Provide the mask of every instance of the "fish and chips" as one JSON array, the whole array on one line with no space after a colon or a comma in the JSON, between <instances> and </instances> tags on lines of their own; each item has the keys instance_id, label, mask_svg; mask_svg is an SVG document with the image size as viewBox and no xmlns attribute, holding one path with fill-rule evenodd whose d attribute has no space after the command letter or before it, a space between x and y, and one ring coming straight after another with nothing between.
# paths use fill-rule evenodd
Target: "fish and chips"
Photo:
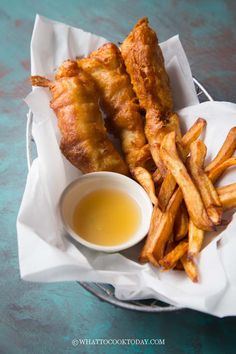
<instances>
[{"instance_id":1,"label":"fish and chips","mask_svg":"<svg viewBox=\"0 0 236 354\"><path fill-rule=\"evenodd\" d=\"M61 135L60 148L63 155L76 167L84 173L99 171L111 171L130 176L143 186L154 206L149 231L139 257L141 263L149 262L163 271L172 270L184 271L193 282L199 281L197 262L198 256L201 251L206 231L214 231L218 225L224 225L223 212L236 207L236 183L221 188L214 185L227 169L236 165L236 157L232 157L236 148L236 126L230 130L221 148L214 159L205 167L207 149L200 137L206 126L206 121L202 118L198 118L191 128L183 134L180 127L180 118L173 108L173 100L170 83L156 33L150 27L147 18L142 18L134 27L122 44L120 50L114 43L108 43L93 52L87 57L64 61L58 69L53 81L40 76L31 76L32 86L39 86L49 88L52 97L50 105L56 114ZM114 146L108 134L112 134L120 140L121 151Z\"/></svg>"}]
</instances>

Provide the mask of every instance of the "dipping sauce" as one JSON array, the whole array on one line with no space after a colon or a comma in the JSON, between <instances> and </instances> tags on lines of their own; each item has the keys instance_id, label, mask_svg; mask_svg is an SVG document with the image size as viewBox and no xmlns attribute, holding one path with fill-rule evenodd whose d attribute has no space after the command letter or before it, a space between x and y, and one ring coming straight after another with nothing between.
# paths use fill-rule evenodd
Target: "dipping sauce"
<instances>
[{"instance_id":1,"label":"dipping sauce","mask_svg":"<svg viewBox=\"0 0 236 354\"><path fill-rule=\"evenodd\" d=\"M75 232L87 241L98 245L113 246L118 245L127 241L131 238L138 229L141 217L141 211L135 200L125 193L118 190L102 189L91 192L79 201L75 209L73 217L73 228Z\"/></svg>"}]
</instances>

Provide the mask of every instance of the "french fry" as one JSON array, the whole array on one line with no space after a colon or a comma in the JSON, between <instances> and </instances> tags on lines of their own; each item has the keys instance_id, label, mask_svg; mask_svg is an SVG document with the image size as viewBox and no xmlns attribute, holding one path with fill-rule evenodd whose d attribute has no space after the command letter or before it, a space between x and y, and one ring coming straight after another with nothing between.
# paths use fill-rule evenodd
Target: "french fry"
<instances>
[{"instance_id":1,"label":"french fry","mask_svg":"<svg viewBox=\"0 0 236 354\"><path fill-rule=\"evenodd\" d=\"M221 148L216 156L211 162L205 169L205 172L208 172L232 156L236 148L236 127L232 127L234 128L231 128Z\"/></svg>"},{"instance_id":2,"label":"french fry","mask_svg":"<svg viewBox=\"0 0 236 354\"><path fill-rule=\"evenodd\" d=\"M201 250L201 248L204 236L204 231L200 229L195 226L191 219L189 221L189 230L188 237L189 241L188 254L188 258L191 259L192 259L198 255Z\"/></svg>"},{"instance_id":3,"label":"french fry","mask_svg":"<svg viewBox=\"0 0 236 354\"><path fill-rule=\"evenodd\" d=\"M173 269L179 259L181 259L183 255L187 252L188 246L188 242L186 241L181 241L175 248L159 261L160 266L164 268L166 270L168 270Z\"/></svg>"},{"instance_id":4,"label":"french fry","mask_svg":"<svg viewBox=\"0 0 236 354\"><path fill-rule=\"evenodd\" d=\"M179 119L178 115L174 112L170 114L163 120L156 121L155 126L149 126L149 121L146 114L146 120L145 133L148 138L149 146L151 154L161 176L164 177L166 176L167 170L160 157L160 146L164 136L170 132L175 130L178 141L180 142L181 138L181 133Z\"/></svg>"},{"instance_id":5,"label":"french fry","mask_svg":"<svg viewBox=\"0 0 236 354\"><path fill-rule=\"evenodd\" d=\"M176 181L174 177L173 177L171 173L167 173L167 174L163 181L161 185L160 190L158 194L159 207L160 207L162 211L166 211L165 210L172 195L176 187Z\"/></svg>"},{"instance_id":6,"label":"french fry","mask_svg":"<svg viewBox=\"0 0 236 354\"><path fill-rule=\"evenodd\" d=\"M209 218L199 193L196 187L190 177L185 166L178 155L176 148L175 139L175 132L171 132L164 137L161 147L160 152L160 156L170 172L171 172L182 191L185 202L190 216L196 226L201 229L208 231L210 231L214 229L212 221Z\"/></svg>"},{"instance_id":7,"label":"french fry","mask_svg":"<svg viewBox=\"0 0 236 354\"><path fill-rule=\"evenodd\" d=\"M184 204L182 203L177 213L174 225L174 229L175 241L178 241L182 239L187 235L188 231L188 216L186 208Z\"/></svg>"},{"instance_id":8,"label":"french fry","mask_svg":"<svg viewBox=\"0 0 236 354\"><path fill-rule=\"evenodd\" d=\"M136 167L133 171L133 172L135 178L145 190L147 193L150 199L154 205L157 204L157 198L155 194L155 189L154 182L153 182L151 174L144 168L142 167Z\"/></svg>"},{"instance_id":9,"label":"french fry","mask_svg":"<svg viewBox=\"0 0 236 354\"><path fill-rule=\"evenodd\" d=\"M236 191L232 194L233 193L228 193L219 195L220 199L221 202L224 210L231 209L236 207Z\"/></svg>"},{"instance_id":10,"label":"french fry","mask_svg":"<svg viewBox=\"0 0 236 354\"><path fill-rule=\"evenodd\" d=\"M181 203L183 197L182 194L181 190L178 188L172 197L165 212L164 212L160 221L158 227L155 231L156 238L156 242L152 251L151 255L153 266L157 262L162 258L164 254L165 246L170 237L172 233L173 227L177 212ZM153 259L154 257L155 261L153 263Z\"/></svg>"},{"instance_id":11,"label":"french fry","mask_svg":"<svg viewBox=\"0 0 236 354\"><path fill-rule=\"evenodd\" d=\"M217 189L217 193L220 195L227 193L235 193L236 189L236 183L233 183L222 187L218 187Z\"/></svg>"},{"instance_id":12,"label":"french fry","mask_svg":"<svg viewBox=\"0 0 236 354\"><path fill-rule=\"evenodd\" d=\"M156 169L153 174L152 176L154 183L158 184L156 185L161 185L163 181L163 177L161 175L160 171L157 169Z\"/></svg>"},{"instance_id":13,"label":"french fry","mask_svg":"<svg viewBox=\"0 0 236 354\"><path fill-rule=\"evenodd\" d=\"M144 246L139 257L139 262L144 263L149 262L152 257L152 252L155 246L156 240L157 235L156 232L159 227L163 214L161 210L159 208L157 204L156 204L153 209L150 225L149 232ZM158 267L158 264L154 258L154 262Z\"/></svg>"},{"instance_id":14,"label":"french fry","mask_svg":"<svg viewBox=\"0 0 236 354\"><path fill-rule=\"evenodd\" d=\"M172 124L172 123L171 119L167 120L168 121L161 120L156 124L155 131L149 127L149 134L148 133L149 139L148 138L149 143L150 151L154 161L162 177L166 177L167 170L160 157L160 146L164 136L174 129L176 128L176 124ZM147 123L146 125L146 129L145 131L147 136Z\"/></svg>"},{"instance_id":15,"label":"french fry","mask_svg":"<svg viewBox=\"0 0 236 354\"><path fill-rule=\"evenodd\" d=\"M180 151L182 160L185 162L187 155L188 155L191 143L199 137L203 130L206 125L206 121L204 119L200 118L194 123L194 124L186 133L182 138L181 140L181 144L182 148ZM160 209L164 211L175 189L176 185L176 181L174 177L173 177L171 173L168 173L164 179L159 192L158 197ZM179 147L180 149L180 145L178 145Z\"/></svg>"},{"instance_id":16,"label":"french fry","mask_svg":"<svg viewBox=\"0 0 236 354\"><path fill-rule=\"evenodd\" d=\"M143 248L139 259L142 264L147 261L151 262L154 266L158 266L158 260L162 258L164 254L166 244L170 237L172 233L174 221L178 210L183 198L181 190L178 188L172 197L165 212L164 213L159 209L157 205L154 208L151 220L151 224L149 232L147 239Z\"/></svg>"},{"instance_id":17,"label":"french fry","mask_svg":"<svg viewBox=\"0 0 236 354\"><path fill-rule=\"evenodd\" d=\"M219 196L221 202L224 209L225 210L229 209L234 208L236 207L236 183L233 183L233 184L223 187L221 187L217 188L217 192Z\"/></svg>"},{"instance_id":18,"label":"french fry","mask_svg":"<svg viewBox=\"0 0 236 354\"><path fill-rule=\"evenodd\" d=\"M166 175L167 171L164 164L163 163L160 157L160 145L158 144L154 144L150 145L150 151L154 161L163 179Z\"/></svg>"},{"instance_id":19,"label":"french fry","mask_svg":"<svg viewBox=\"0 0 236 354\"><path fill-rule=\"evenodd\" d=\"M188 277L194 282L198 282L199 278L197 267L193 259L188 259L186 252L181 258L180 260L183 265L185 271Z\"/></svg>"},{"instance_id":20,"label":"french fry","mask_svg":"<svg viewBox=\"0 0 236 354\"><path fill-rule=\"evenodd\" d=\"M191 128L185 133L181 140L181 143L187 154L188 154L191 143L197 139L200 136L204 129L206 125L207 124L205 119L201 118L198 118Z\"/></svg>"},{"instance_id":21,"label":"french fry","mask_svg":"<svg viewBox=\"0 0 236 354\"><path fill-rule=\"evenodd\" d=\"M226 185L228 186L219 187L217 188L217 192L219 195L227 193L235 193L236 187L236 183L232 183L230 184Z\"/></svg>"},{"instance_id":22,"label":"french fry","mask_svg":"<svg viewBox=\"0 0 236 354\"><path fill-rule=\"evenodd\" d=\"M228 168L236 165L236 158L234 157L232 157L224 161L220 164L214 167L208 172L208 176L209 178L213 183L218 180L218 179L225 171Z\"/></svg>"},{"instance_id":23,"label":"french fry","mask_svg":"<svg viewBox=\"0 0 236 354\"><path fill-rule=\"evenodd\" d=\"M172 233L169 238L166 244L165 251L164 250L164 255L168 254L174 247L175 249L176 243L174 240L174 236L173 233Z\"/></svg>"},{"instance_id":24,"label":"french fry","mask_svg":"<svg viewBox=\"0 0 236 354\"><path fill-rule=\"evenodd\" d=\"M207 211L207 213L210 218L215 225L219 225L221 221L223 209L222 208L219 197L211 181L207 175L204 171L204 167L203 166L207 150L205 144L200 140L196 140L191 144L190 149L190 157L188 160L188 165L191 175L196 186L197 186Z\"/></svg>"}]
</instances>

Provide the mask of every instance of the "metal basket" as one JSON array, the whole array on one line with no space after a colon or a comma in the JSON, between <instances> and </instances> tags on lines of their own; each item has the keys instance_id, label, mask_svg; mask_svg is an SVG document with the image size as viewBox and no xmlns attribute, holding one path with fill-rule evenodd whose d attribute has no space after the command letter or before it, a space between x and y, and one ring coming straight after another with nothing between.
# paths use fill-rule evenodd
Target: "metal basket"
<instances>
[{"instance_id":1,"label":"metal basket","mask_svg":"<svg viewBox=\"0 0 236 354\"><path fill-rule=\"evenodd\" d=\"M132 310L144 312L166 312L175 311L183 309L183 307L177 307L163 302L159 300L153 299L141 300L123 301L116 298L115 295L114 287L109 284L97 283L78 282L78 284L93 295L97 297L101 300L109 303L117 307ZM33 115L30 110L27 117L26 138L26 147L27 161L28 169L30 169L33 159L33 155L32 151L33 147L32 124L33 120ZM209 101L213 101L213 99L204 87L194 78L193 79L197 95L198 95L200 102Z\"/></svg>"}]
</instances>

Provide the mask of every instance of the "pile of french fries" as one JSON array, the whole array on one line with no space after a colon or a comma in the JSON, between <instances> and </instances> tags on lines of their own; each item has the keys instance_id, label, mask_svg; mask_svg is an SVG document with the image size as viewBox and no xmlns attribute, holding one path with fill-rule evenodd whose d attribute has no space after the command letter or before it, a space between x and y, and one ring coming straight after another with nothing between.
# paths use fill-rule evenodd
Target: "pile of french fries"
<instances>
[{"instance_id":1,"label":"pile of french fries","mask_svg":"<svg viewBox=\"0 0 236 354\"><path fill-rule=\"evenodd\" d=\"M223 219L223 211L236 207L236 183L218 189L214 185L228 168L236 165L236 159L233 155L236 148L236 126L230 130L221 148L216 156L209 164L205 166L205 160L207 149L203 141L199 139L206 126L206 121L200 117L189 130L179 140L179 135L174 131L167 133L162 140L159 152L161 160L166 171L164 177L157 170L152 175L142 167L137 167L135 171L135 177L146 190L154 206L149 233L139 258L141 263L149 262L165 271L173 269L184 270L189 278L194 282L199 281L199 272L197 266L197 258L202 248L205 231L215 231L217 226L227 224L228 221Z\"/></svg>"}]
</instances>

